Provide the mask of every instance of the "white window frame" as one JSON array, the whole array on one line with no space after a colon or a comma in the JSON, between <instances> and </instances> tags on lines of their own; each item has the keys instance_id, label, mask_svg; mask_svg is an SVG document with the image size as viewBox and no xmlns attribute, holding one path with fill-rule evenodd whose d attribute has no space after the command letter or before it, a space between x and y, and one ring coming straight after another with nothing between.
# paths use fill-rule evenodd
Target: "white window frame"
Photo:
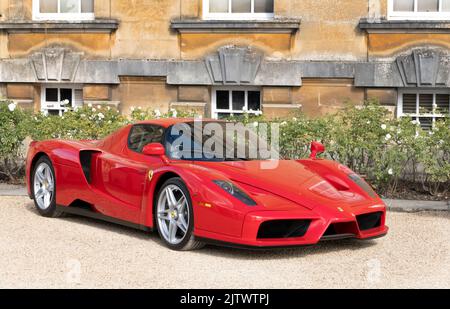
<instances>
[{"instance_id":1,"label":"white window frame","mask_svg":"<svg viewBox=\"0 0 450 309\"><path fill-rule=\"evenodd\" d=\"M33 20L50 20L59 21L72 21L95 20L95 12L89 13L81 13L81 0L80 1L80 13L41 13L40 10L40 0L33 0ZM58 12L60 11L60 0L58 0Z\"/></svg>"},{"instance_id":2,"label":"white window frame","mask_svg":"<svg viewBox=\"0 0 450 309\"><path fill-rule=\"evenodd\" d=\"M232 0L227 0L229 1L228 6L228 13L209 13L209 0L203 0L203 19L208 20L269 20L274 18L274 12L270 13L231 13L232 7ZM251 12L254 12L254 0L251 0Z\"/></svg>"},{"instance_id":3,"label":"white window frame","mask_svg":"<svg viewBox=\"0 0 450 309\"><path fill-rule=\"evenodd\" d=\"M76 98L75 94L76 90L83 90L83 85L65 84L45 84L41 86L41 112L55 111L59 111L59 116L63 116L63 114L72 108L79 107L83 107L83 101L77 103L75 99ZM60 89L72 89L72 107L67 107L61 106L61 98ZM58 89L58 102L47 102L46 97L46 89Z\"/></svg>"},{"instance_id":4,"label":"white window frame","mask_svg":"<svg viewBox=\"0 0 450 309\"><path fill-rule=\"evenodd\" d=\"M388 0L388 19L391 20L450 20L450 12L441 12L442 8L442 2L443 1L439 0L439 12L417 12L418 4L417 0L414 0L414 12L402 12L394 11L394 0Z\"/></svg>"},{"instance_id":5,"label":"white window frame","mask_svg":"<svg viewBox=\"0 0 450 309\"><path fill-rule=\"evenodd\" d=\"M262 95L263 97L262 89L258 87L251 87L231 86L229 87L225 86L223 87L214 87L212 92L212 96L211 113L213 119L218 119L219 114L224 113L228 113L232 115L241 115L245 113L252 115L258 115L262 113ZM244 110L234 110L232 104L232 91L245 91L245 101ZM248 91L256 91L260 92L260 110L256 111L248 111ZM217 91L229 91L229 109L217 109Z\"/></svg>"},{"instance_id":6,"label":"white window frame","mask_svg":"<svg viewBox=\"0 0 450 309\"><path fill-rule=\"evenodd\" d=\"M413 118L418 121L422 118L432 118L433 126L436 120L440 118L444 118L449 115L435 113L437 112L435 108L436 104L436 94L445 94L450 95L450 90L441 89L435 90L411 88L402 89L398 90L398 104L397 117L400 118L404 117ZM420 113L419 98L419 94L433 94L433 113L422 114ZM403 94L416 94L416 113L411 114L403 113ZM448 107L450 112L450 96L449 99L449 105Z\"/></svg>"}]
</instances>

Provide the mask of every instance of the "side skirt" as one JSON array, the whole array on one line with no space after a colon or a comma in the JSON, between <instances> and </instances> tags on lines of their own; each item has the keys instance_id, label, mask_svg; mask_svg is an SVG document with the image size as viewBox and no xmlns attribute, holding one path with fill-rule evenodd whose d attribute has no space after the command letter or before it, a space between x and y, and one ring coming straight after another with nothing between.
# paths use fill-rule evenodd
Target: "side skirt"
<instances>
[{"instance_id":1,"label":"side skirt","mask_svg":"<svg viewBox=\"0 0 450 309\"><path fill-rule=\"evenodd\" d=\"M115 218L107 216L88 210L80 208L75 207L71 207L57 206L58 210L64 213L86 217L107 222L120 225L139 230L148 232L152 232L153 230L152 228L145 226L133 223Z\"/></svg>"}]
</instances>

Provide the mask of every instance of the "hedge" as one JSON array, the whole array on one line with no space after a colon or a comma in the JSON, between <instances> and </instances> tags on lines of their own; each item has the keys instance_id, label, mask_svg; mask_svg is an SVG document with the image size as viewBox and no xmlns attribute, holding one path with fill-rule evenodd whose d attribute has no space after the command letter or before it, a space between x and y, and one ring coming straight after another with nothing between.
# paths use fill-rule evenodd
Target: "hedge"
<instances>
[{"instance_id":1,"label":"hedge","mask_svg":"<svg viewBox=\"0 0 450 309\"><path fill-rule=\"evenodd\" d=\"M432 130L423 130L418 122L406 118L396 119L389 117L387 110L375 101L367 101L358 106L347 104L341 111L316 119L309 118L300 112L289 117L271 120L280 123L280 153L285 158L294 159L307 157L309 153L309 145L312 140L322 141L328 149L323 156L341 162L368 179L381 194L393 195L400 190L405 181L420 186L421 190L435 197L443 197L450 193L450 122L447 117L437 121ZM103 106L87 106L65 113L63 117L57 117L31 113L23 110L8 101L0 101L0 177L7 181L19 181L23 175L23 167L24 159L22 145L27 136L31 136L35 141L55 138L68 139L98 139L103 137L126 124L140 120L167 117L186 117L194 114L171 110L166 115L157 111L139 108L134 108L129 118L124 117L115 109ZM244 122L270 122L262 117L252 118L247 115L240 120Z\"/></svg>"}]
</instances>

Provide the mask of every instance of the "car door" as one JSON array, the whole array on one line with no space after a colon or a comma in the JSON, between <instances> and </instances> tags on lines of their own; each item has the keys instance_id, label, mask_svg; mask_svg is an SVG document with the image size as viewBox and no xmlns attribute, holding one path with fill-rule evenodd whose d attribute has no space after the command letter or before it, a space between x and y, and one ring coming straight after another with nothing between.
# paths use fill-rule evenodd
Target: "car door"
<instances>
[{"instance_id":1,"label":"car door","mask_svg":"<svg viewBox=\"0 0 450 309\"><path fill-rule=\"evenodd\" d=\"M126 144L120 153L106 153L101 156L101 172L104 188L107 194L117 201L120 207L115 209L115 216L138 222L141 209L143 194L147 177L149 170L154 169L163 164L162 159L158 157L147 156L142 154L142 150L148 143L162 143L164 132L164 128L156 125L146 124L139 124L131 127Z\"/></svg>"}]
</instances>

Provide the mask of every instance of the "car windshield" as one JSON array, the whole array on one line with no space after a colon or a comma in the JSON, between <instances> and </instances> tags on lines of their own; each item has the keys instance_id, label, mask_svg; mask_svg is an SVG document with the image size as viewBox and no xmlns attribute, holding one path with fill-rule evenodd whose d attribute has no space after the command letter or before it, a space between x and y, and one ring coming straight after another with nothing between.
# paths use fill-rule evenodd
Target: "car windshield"
<instances>
[{"instance_id":1,"label":"car windshield","mask_svg":"<svg viewBox=\"0 0 450 309\"><path fill-rule=\"evenodd\" d=\"M241 161L264 160L278 158L278 153L270 147L268 142L264 139L258 136L254 127L246 126L240 123L222 122L208 122L196 121L194 122L177 124L169 128L166 133L166 148L168 156L173 159L182 160L224 162L225 161Z\"/></svg>"}]
</instances>

